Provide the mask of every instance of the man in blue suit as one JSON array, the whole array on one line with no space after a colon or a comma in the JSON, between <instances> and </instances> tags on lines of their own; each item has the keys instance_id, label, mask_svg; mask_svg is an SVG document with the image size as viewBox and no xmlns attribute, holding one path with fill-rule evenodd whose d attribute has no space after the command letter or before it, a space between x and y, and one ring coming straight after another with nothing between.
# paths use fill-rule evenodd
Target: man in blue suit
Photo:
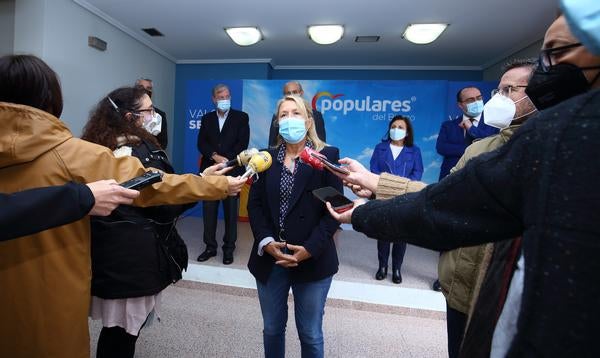
<instances>
[{"instance_id":1,"label":"man in blue suit","mask_svg":"<svg viewBox=\"0 0 600 358\"><path fill-rule=\"evenodd\" d=\"M484 138L498 133L498 129L492 127L485 124L483 116L483 99L480 90L475 87L465 87L457 92L457 104L463 113L452 120L446 121L442 124L437 140L436 147L437 152L444 158L440 170L439 181L449 174L451 168L455 166L459 159L464 153L466 147L470 145L474 140Z\"/></svg>"},{"instance_id":2,"label":"man in blue suit","mask_svg":"<svg viewBox=\"0 0 600 358\"><path fill-rule=\"evenodd\" d=\"M457 163L464 153L466 148L475 140L487 137L496 134L499 130L484 123L483 112L484 107L483 98L479 89L475 87L465 87L458 91L456 97L458 107L462 110L463 114L442 123L436 144L436 150L443 157L443 161L440 170L439 180L443 179ZM436 291L441 291L441 286L437 278L431 287Z\"/></svg>"}]
</instances>

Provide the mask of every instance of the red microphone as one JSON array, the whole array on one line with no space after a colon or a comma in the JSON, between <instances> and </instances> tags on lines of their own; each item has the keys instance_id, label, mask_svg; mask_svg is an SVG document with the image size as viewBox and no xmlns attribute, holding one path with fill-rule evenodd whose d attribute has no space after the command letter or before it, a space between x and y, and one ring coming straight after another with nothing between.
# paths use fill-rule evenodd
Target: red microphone
<instances>
[{"instance_id":1,"label":"red microphone","mask_svg":"<svg viewBox=\"0 0 600 358\"><path fill-rule=\"evenodd\" d=\"M308 147L305 147L300 154L299 157L302 162L310 166L314 169L319 170L324 170L324 165L322 161L317 158L320 157L324 157L322 154Z\"/></svg>"}]
</instances>

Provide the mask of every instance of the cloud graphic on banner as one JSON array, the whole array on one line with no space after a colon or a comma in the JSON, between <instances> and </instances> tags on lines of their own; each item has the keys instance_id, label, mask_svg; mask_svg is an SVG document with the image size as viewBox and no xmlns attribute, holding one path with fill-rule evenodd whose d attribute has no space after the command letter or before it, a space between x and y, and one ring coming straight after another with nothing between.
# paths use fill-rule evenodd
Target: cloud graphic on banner
<instances>
[{"instance_id":1,"label":"cloud graphic on banner","mask_svg":"<svg viewBox=\"0 0 600 358\"><path fill-rule=\"evenodd\" d=\"M424 175L426 175L428 171L436 170L437 172L441 166L441 161L437 159L432 161L427 165L425 166L424 171Z\"/></svg>"},{"instance_id":2,"label":"cloud graphic on banner","mask_svg":"<svg viewBox=\"0 0 600 358\"><path fill-rule=\"evenodd\" d=\"M256 81L248 80L244 82L244 94L252 93L251 97L246 94L243 98L243 110L249 114L250 122L250 140L249 147L264 148L267 146L267 140L269 133L271 121L275 105L272 102L269 87L265 85L265 81Z\"/></svg>"},{"instance_id":3,"label":"cloud graphic on banner","mask_svg":"<svg viewBox=\"0 0 600 358\"><path fill-rule=\"evenodd\" d=\"M422 140L423 142L427 142L437 140L439 134L437 133L435 134L434 134L428 137L423 137Z\"/></svg>"},{"instance_id":4,"label":"cloud graphic on banner","mask_svg":"<svg viewBox=\"0 0 600 358\"><path fill-rule=\"evenodd\" d=\"M369 159L372 157L374 150L373 148L367 147L366 146L356 158L357 159L355 160L362 161L365 159Z\"/></svg>"}]
</instances>

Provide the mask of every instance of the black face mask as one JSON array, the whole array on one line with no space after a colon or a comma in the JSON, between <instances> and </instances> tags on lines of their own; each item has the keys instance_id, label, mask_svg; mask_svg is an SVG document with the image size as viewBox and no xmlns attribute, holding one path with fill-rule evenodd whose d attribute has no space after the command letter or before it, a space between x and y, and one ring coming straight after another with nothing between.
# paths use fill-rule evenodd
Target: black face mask
<instances>
[{"instance_id":1,"label":"black face mask","mask_svg":"<svg viewBox=\"0 0 600 358\"><path fill-rule=\"evenodd\" d=\"M581 68L571 64L565 63L561 63L552 66L546 73L538 67L531 78L525 92L539 111L544 110L577 95L587 92L591 86L588 82ZM592 84L598 77L597 75Z\"/></svg>"}]
</instances>

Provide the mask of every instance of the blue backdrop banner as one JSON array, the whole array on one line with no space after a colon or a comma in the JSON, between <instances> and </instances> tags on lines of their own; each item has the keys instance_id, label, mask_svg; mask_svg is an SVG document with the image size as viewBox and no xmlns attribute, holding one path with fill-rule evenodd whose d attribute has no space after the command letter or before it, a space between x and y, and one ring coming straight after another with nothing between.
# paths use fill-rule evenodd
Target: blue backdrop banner
<instances>
[{"instance_id":1,"label":"blue backdrop banner","mask_svg":"<svg viewBox=\"0 0 600 358\"><path fill-rule=\"evenodd\" d=\"M341 157L350 157L361 161L367 168L374 148L386 133L389 120L397 114L408 116L412 120L415 136L415 144L421 149L424 168L423 181L430 183L437 182L442 157L437 154L435 147L440 126L442 122L460 114L456 101L456 92L461 88L468 86L476 86L481 90L486 102L497 82L467 82L419 80L409 81L317 80L303 80L304 97L310 102L312 107L322 112L326 126L327 144L339 147ZM230 87L232 108L240 109L248 113L250 120L250 147L267 148L269 129L277 101L282 97L282 87L288 80L188 80L186 84L186 125L184 142L176 145L184 145L184 171L197 174L200 157L197 147L197 138L202 115L215 109L211 96L212 88L219 83L224 83Z\"/></svg>"}]
</instances>

